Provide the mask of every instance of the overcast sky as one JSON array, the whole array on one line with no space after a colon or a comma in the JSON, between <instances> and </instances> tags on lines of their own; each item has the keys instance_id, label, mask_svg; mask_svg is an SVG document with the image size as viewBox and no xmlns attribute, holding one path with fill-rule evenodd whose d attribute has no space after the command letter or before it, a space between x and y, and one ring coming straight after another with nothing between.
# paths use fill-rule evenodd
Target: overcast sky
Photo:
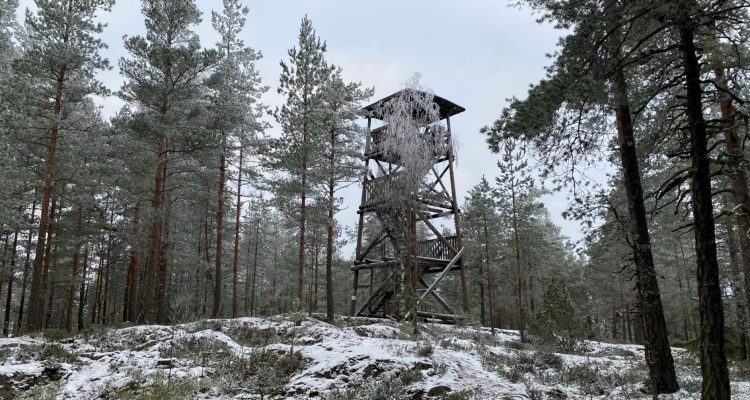
<instances>
[{"instance_id":1,"label":"overcast sky","mask_svg":"<svg viewBox=\"0 0 750 400\"><path fill-rule=\"evenodd\" d=\"M544 75L544 68L551 61L545 56L554 50L560 34L550 26L537 24L530 10L511 7L506 0L384 0L370 1L338 0L245 0L250 12L243 38L248 45L262 52L264 57L257 65L265 84L272 87L262 100L270 106L280 105L283 100L276 92L280 70L279 61L287 58L287 50L296 44L300 21L306 15L311 19L318 34L328 45L327 60L343 68L345 78L375 88L375 100L400 89L406 79L417 71L422 75L421 83L439 95L465 107L467 111L454 117L451 122L458 145L457 184L461 203L466 192L485 175L492 182L497 172L496 156L488 150L479 128L492 123L510 96L525 97L529 84L539 81ZM127 55L123 47L123 35L143 34L145 30L138 0L118 0L112 12L102 16L105 23L104 40L110 47L104 52L115 68L100 74L100 79L112 90L118 90L123 82L116 64L119 58ZM578 222L564 220L561 215L567 204L567 193L557 193L543 197L553 219L562 229L563 234L574 240L582 238ZM203 14L203 21L197 30L203 46L213 46L217 38L210 25L210 11L222 9L222 0L196 0ZM344 192L346 209L339 214L339 219L347 225L355 222L360 189L354 187ZM102 99L103 115L112 117L123 104L118 98ZM33 4L33 0L21 0L20 14Z\"/></svg>"}]
</instances>

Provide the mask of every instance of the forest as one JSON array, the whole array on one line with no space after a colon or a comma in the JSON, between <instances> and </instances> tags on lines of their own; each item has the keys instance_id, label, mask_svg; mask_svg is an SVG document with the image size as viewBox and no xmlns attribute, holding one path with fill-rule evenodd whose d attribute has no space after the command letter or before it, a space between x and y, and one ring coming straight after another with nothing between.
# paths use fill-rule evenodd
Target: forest
<instances>
[{"instance_id":1,"label":"forest","mask_svg":"<svg viewBox=\"0 0 750 400\"><path fill-rule=\"evenodd\" d=\"M308 16L302 17L296 42L288 43L278 82L262 75L257 67L264 53L243 39L253 14L240 0L213 1L211 14L202 13L194 0L141 0L139 4L146 32L122 37L127 54L118 59L104 58L106 24L116 0L38 0L23 13L17 0L0 0L0 320L4 337L148 325L177 325L212 319L289 316L297 323L308 317L331 323L344 316L376 316L417 326L429 321L419 302L429 293L458 316L441 320L498 332L518 331L521 343L539 341L560 350L573 351L586 341L641 345L647 391L655 397L681 390L675 348L695 354L700 370L700 399L730 399L733 365L748 367L750 316L750 195L748 191L750 102L750 0L519 0L511 3L558 30L561 38L548 58L543 78L506 101L493 104L497 112L474 137L493 153L496 162L464 193L441 180L465 154L453 152L450 119L443 114L439 87L423 87L418 76L405 77L400 96L380 104L371 83L346 80L344 70L328 60L328 45ZM430 287L418 290L418 242L445 240L456 256ZM570 200L563 217L580 224L584 237L577 243L557 225L544 199L551 193L565 193ZM367 181L392 176L385 201L389 208L365 209ZM382 295L383 308L357 313L365 286L371 295L378 282L393 284L397 294ZM438 179L428 189L442 188L453 205L414 206L426 177ZM378 132L390 135L375 173L367 169L367 150ZM203 43L195 28L208 19L219 42ZM101 98L118 98L124 106L110 117L102 113ZM109 88L100 79L105 70L120 75L123 85ZM344 206L344 196L353 189L363 202L359 210ZM363 261L362 248L381 250L378 260ZM434 226L422 213L428 210L448 222ZM605 165L606 180L591 179L590 171ZM263 103L268 92L282 99L278 107ZM435 135L446 135L447 150L434 144ZM449 161L442 175L432 165ZM382 130L371 129L375 114ZM388 276L384 267L401 266ZM387 105L375 112L371 104Z\"/></svg>"}]
</instances>

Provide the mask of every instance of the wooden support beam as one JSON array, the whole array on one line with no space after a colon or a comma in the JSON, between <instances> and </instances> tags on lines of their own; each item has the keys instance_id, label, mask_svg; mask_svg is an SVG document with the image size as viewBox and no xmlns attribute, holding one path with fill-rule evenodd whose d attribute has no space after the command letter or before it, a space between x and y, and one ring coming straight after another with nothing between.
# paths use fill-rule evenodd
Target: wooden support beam
<instances>
[{"instance_id":1,"label":"wooden support beam","mask_svg":"<svg viewBox=\"0 0 750 400\"><path fill-rule=\"evenodd\" d=\"M356 271L365 269L369 269L386 267L397 264L397 260L384 260L380 261L369 263L358 264L350 266L350 271Z\"/></svg>"},{"instance_id":2,"label":"wooden support beam","mask_svg":"<svg viewBox=\"0 0 750 400\"><path fill-rule=\"evenodd\" d=\"M426 216L417 210L416 209L416 213L420 220L425 223L428 227L449 249L455 253L458 253L458 251L434 226L429 220Z\"/></svg>"},{"instance_id":3,"label":"wooden support beam","mask_svg":"<svg viewBox=\"0 0 750 400\"><path fill-rule=\"evenodd\" d=\"M381 292L384 291L387 286L392 283L393 272L386 277L386 278L381 284L373 293L370 297L360 309L356 312L355 316L359 316L372 304L373 304L375 299L380 296Z\"/></svg>"},{"instance_id":4,"label":"wooden support beam","mask_svg":"<svg viewBox=\"0 0 750 400\"><path fill-rule=\"evenodd\" d=\"M359 271L354 271L353 278L351 296L349 307L349 314L353 316L356 306L357 292L359 284ZM355 254L355 259L359 258L361 252L363 231L364 227L364 213L359 213L358 230ZM366 192L368 180L368 175L370 175L369 158L365 158L364 165L363 183L362 187L361 200L360 204L364 204L366 200ZM371 134L370 136L372 121L371 117L367 117L367 131L365 147L365 152L367 152L371 145Z\"/></svg>"},{"instance_id":5,"label":"wooden support beam","mask_svg":"<svg viewBox=\"0 0 750 400\"><path fill-rule=\"evenodd\" d=\"M455 257L451 260L443 270L428 287L426 291L420 296L416 303L415 310L423 300L428 295L436 288L439 283L447 273L456 263L460 258L464 251L463 246L457 253ZM404 319L407 321L411 313L411 310L405 315Z\"/></svg>"},{"instance_id":6,"label":"wooden support beam","mask_svg":"<svg viewBox=\"0 0 750 400\"><path fill-rule=\"evenodd\" d=\"M440 319L446 321L451 321L455 323L465 318L459 315L449 314L436 313L421 311L416 311L418 316L427 318Z\"/></svg>"},{"instance_id":7,"label":"wooden support beam","mask_svg":"<svg viewBox=\"0 0 750 400\"><path fill-rule=\"evenodd\" d=\"M455 314L455 311L450 306L437 292L433 291L429 293L445 308L447 312L451 314ZM419 282L426 288L429 288L429 286L425 280L423 279L425 278L420 278Z\"/></svg>"},{"instance_id":8,"label":"wooden support beam","mask_svg":"<svg viewBox=\"0 0 750 400\"><path fill-rule=\"evenodd\" d=\"M450 118L449 115L446 119L448 134L448 143L449 147L448 156L448 164L451 188L453 196L452 201L455 223L455 229L457 240L457 245L462 248L461 227L457 200L455 195L456 193L455 174L453 165L455 158L455 156L452 145L452 134ZM463 309L464 313L468 314L469 312L468 291L466 273L466 268L461 268L460 270L462 291Z\"/></svg>"},{"instance_id":9,"label":"wooden support beam","mask_svg":"<svg viewBox=\"0 0 750 400\"><path fill-rule=\"evenodd\" d=\"M443 175L439 175L433 166L431 169L433 173L436 177L437 181L443 190L442 194L443 193L448 201L452 201L452 197L448 195L449 191L445 185L442 181L441 176Z\"/></svg>"},{"instance_id":10,"label":"wooden support beam","mask_svg":"<svg viewBox=\"0 0 750 400\"><path fill-rule=\"evenodd\" d=\"M452 205L435 202L428 199L419 199L419 202L428 205L441 208L448 210L453 210L453 206Z\"/></svg>"},{"instance_id":11,"label":"wooden support beam","mask_svg":"<svg viewBox=\"0 0 750 400\"><path fill-rule=\"evenodd\" d=\"M385 234L384 236L385 230L381 229L380 233L376 236L374 240L366 246L364 250L360 252L356 259L358 261L360 261L366 257L372 249L385 239Z\"/></svg>"}]
</instances>

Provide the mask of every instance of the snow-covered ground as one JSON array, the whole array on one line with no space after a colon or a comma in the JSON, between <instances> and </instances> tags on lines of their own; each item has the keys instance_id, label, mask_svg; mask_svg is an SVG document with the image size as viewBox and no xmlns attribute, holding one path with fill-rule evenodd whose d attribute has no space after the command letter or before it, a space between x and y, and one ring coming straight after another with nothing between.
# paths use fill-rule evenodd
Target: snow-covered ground
<instances>
[{"instance_id":1,"label":"snow-covered ground","mask_svg":"<svg viewBox=\"0 0 750 400\"><path fill-rule=\"evenodd\" d=\"M65 337L56 331L43 336L0 339L0 398L75 399L293 398L356 399L651 399L644 382L647 375L640 346L587 342L574 354L563 354L521 342L516 331L497 330L493 333L487 328L421 325L416 336L411 326L380 320L344 318L334 326L308 317L299 327L285 317L209 320L173 326L139 326L106 330L90 330L73 337ZM672 395L661 395L662 399L699 399L700 377L696 356L682 349L674 349L682 391ZM750 398L750 381L748 364L732 364L732 390L735 398Z\"/></svg>"}]
</instances>

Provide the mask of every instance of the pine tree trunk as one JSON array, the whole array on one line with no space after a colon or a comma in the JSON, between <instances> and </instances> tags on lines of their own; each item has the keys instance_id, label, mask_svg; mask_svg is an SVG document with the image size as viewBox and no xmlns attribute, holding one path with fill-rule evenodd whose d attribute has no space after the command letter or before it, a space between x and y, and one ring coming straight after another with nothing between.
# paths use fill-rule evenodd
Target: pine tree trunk
<instances>
[{"instance_id":1,"label":"pine tree trunk","mask_svg":"<svg viewBox=\"0 0 750 400\"><path fill-rule=\"evenodd\" d=\"M153 213L150 234L148 256L146 266L146 275L147 273L144 303L144 322L149 323L153 323L157 321L158 307L158 291L159 265L162 258L164 218L163 211L163 201L164 173L166 165L166 138L162 137L158 139L157 154L157 166L154 176L154 185L152 201L152 211Z\"/></svg>"},{"instance_id":2,"label":"pine tree trunk","mask_svg":"<svg viewBox=\"0 0 750 400\"><path fill-rule=\"evenodd\" d=\"M258 253L258 248L260 239L259 235L260 231L260 213L257 218L256 226L253 261L252 276L252 283L250 305L250 311L251 315L255 315L255 304L257 281Z\"/></svg>"},{"instance_id":3,"label":"pine tree trunk","mask_svg":"<svg viewBox=\"0 0 750 400\"><path fill-rule=\"evenodd\" d=\"M645 357L653 387L655 393L672 393L679 390L668 335L652 252L639 166L626 81L622 66L618 33L616 29L609 33L608 50L612 59L611 83L613 87L615 113L618 136L618 141L624 185L626 190L635 263L639 298L640 315L643 320L641 325L645 342ZM605 0L605 13L610 14L613 0Z\"/></svg>"},{"instance_id":4,"label":"pine tree trunk","mask_svg":"<svg viewBox=\"0 0 750 400\"><path fill-rule=\"evenodd\" d=\"M742 283L742 271L738 254L737 241L735 237L736 232L732 221L727 220L725 224L726 228L726 235L727 251L729 258L730 270L729 276L730 286L735 297L737 318L738 340L738 352L737 359L742 360L747 360L747 334L745 302L745 290Z\"/></svg>"},{"instance_id":5,"label":"pine tree trunk","mask_svg":"<svg viewBox=\"0 0 750 400\"><path fill-rule=\"evenodd\" d=\"M235 217L235 225L233 253L232 286L232 317L235 318L238 316L238 291L237 287L238 283L238 257L239 249L240 229L241 203L242 174L243 160L243 148L240 144L239 153L239 159L237 183L236 210Z\"/></svg>"},{"instance_id":6,"label":"pine tree trunk","mask_svg":"<svg viewBox=\"0 0 750 400\"><path fill-rule=\"evenodd\" d=\"M304 278L305 256L305 236L306 214L307 176L307 159L306 154L303 154L301 179L300 206L299 232L298 265L297 299L298 301L296 312L302 310L304 299ZM303 143L303 146L307 147L307 133L305 128Z\"/></svg>"},{"instance_id":7,"label":"pine tree trunk","mask_svg":"<svg viewBox=\"0 0 750 400\"><path fill-rule=\"evenodd\" d=\"M25 296L27 287L28 279L30 271L29 270L31 266L30 261L31 246L33 235L33 228L30 228L28 234L26 246L26 250L22 280L22 284L20 296L18 317L15 331L16 337L22 333L24 325L23 324L24 309L26 296ZM33 225L36 208L36 195L32 203L31 212L30 214L31 218L30 225Z\"/></svg>"},{"instance_id":8,"label":"pine tree trunk","mask_svg":"<svg viewBox=\"0 0 750 400\"><path fill-rule=\"evenodd\" d=\"M735 212L736 224L739 229L739 246L744 274L745 299L742 300L744 304L750 305L750 265L750 196L748 192L748 184L744 161L744 153L742 140L738 134L738 122L735 116L736 112L729 89L724 67L720 58L715 57L714 64L715 83L719 90L718 95L720 108L724 125L723 133L726 152L728 156L724 174L731 178L732 192L735 204L730 208ZM747 336L747 331L743 330L741 334L743 337Z\"/></svg>"},{"instance_id":9,"label":"pine tree trunk","mask_svg":"<svg viewBox=\"0 0 750 400\"><path fill-rule=\"evenodd\" d=\"M329 145L331 149L329 157L329 171L327 207L327 225L325 273L326 273L326 310L327 320L330 324L334 322L333 278L332 265L333 257L334 225L334 206L335 184L334 176L335 174L335 156L336 134L334 129L330 130L330 141Z\"/></svg>"},{"instance_id":10,"label":"pine tree trunk","mask_svg":"<svg viewBox=\"0 0 750 400\"><path fill-rule=\"evenodd\" d=\"M65 328L67 332L72 332L72 320L76 278L78 270L78 266L80 249L82 244L80 240L79 238L78 240L74 247L74 252L71 265L71 274L70 281L68 285L68 290L66 302L66 319ZM82 217L83 211L81 207L79 207L76 228L76 234L78 238L81 236L82 222Z\"/></svg>"},{"instance_id":11,"label":"pine tree trunk","mask_svg":"<svg viewBox=\"0 0 750 400\"><path fill-rule=\"evenodd\" d=\"M9 334L10 319L14 278L16 261L19 229L17 227L13 236L11 256L9 267L9 272L6 298L4 319L2 331L3 336L8 336Z\"/></svg>"},{"instance_id":12,"label":"pine tree trunk","mask_svg":"<svg viewBox=\"0 0 750 400\"><path fill-rule=\"evenodd\" d=\"M44 302L45 298L43 278L44 268L43 261L46 248L47 231L49 223L50 205L54 184L53 177L58 136L60 125L60 116L63 104L63 95L66 72L64 66L57 77L53 121L47 146L47 156L45 162L43 177L44 184L40 209L41 210L34 261L33 266L31 292L29 296L29 308L27 322L27 331L37 331L42 329L44 318Z\"/></svg>"},{"instance_id":13,"label":"pine tree trunk","mask_svg":"<svg viewBox=\"0 0 750 400\"><path fill-rule=\"evenodd\" d=\"M55 245L48 257L53 257L50 255L54 254L55 258L55 262L53 263L46 261L47 265L46 268L48 269L50 264L55 266L53 270L52 269L51 279L49 283L49 292L48 301L47 305L45 309L45 313L44 328L48 329L52 327L51 322L52 319L55 295L55 290L57 286L58 274L59 273L56 260L57 261L58 247L56 242ZM51 241L47 244L51 243Z\"/></svg>"},{"instance_id":14,"label":"pine tree trunk","mask_svg":"<svg viewBox=\"0 0 750 400\"><path fill-rule=\"evenodd\" d=\"M484 253L484 261L480 266L480 318L484 327L487 323L486 318L485 302L484 298L485 282L489 287L489 277L488 279L490 261L488 228L486 215L483 214ZM490 308L490 318L493 319L492 305ZM491 323L494 329L494 319ZM491 293L489 298L491 299Z\"/></svg>"},{"instance_id":15,"label":"pine tree trunk","mask_svg":"<svg viewBox=\"0 0 750 400\"><path fill-rule=\"evenodd\" d=\"M520 334L520 340L525 342L524 321L524 310L523 291L524 287L523 280L523 272L521 264L520 241L518 234L517 207L516 200L515 186L513 182L511 185L512 209L512 221L513 227L514 249L517 279L516 286L517 291L518 319L518 327ZM512 178L514 183L516 178Z\"/></svg>"},{"instance_id":16,"label":"pine tree trunk","mask_svg":"<svg viewBox=\"0 0 750 400\"><path fill-rule=\"evenodd\" d=\"M710 160L708 148L707 125L703 115L700 66L694 41L694 22L689 14L692 7L686 7L678 24L683 56L683 64L686 80L686 111L690 129L692 172L692 182L691 186L697 266L697 278L700 305L699 309L701 324L701 368L703 380L701 393L703 399L720 400L731 398L724 339L724 322L716 244L712 199Z\"/></svg>"},{"instance_id":17,"label":"pine tree trunk","mask_svg":"<svg viewBox=\"0 0 750 400\"><path fill-rule=\"evenodd\" d=\"M170 215L171 209L166 190L167 165L165 161L163 169L163 180L162 195L164 196L165 212L163 235L158 266L157 297L157 322L161 324L170 324L167 306L167 287L168 273L167 244L169 243L170 227Z\"/></svg>"},{"instance_id":18,"label":"pine tree trunk","mask_svg":"<svg viewBox=\"0 0 750 400\"><path fill-rule=\"evenodd\" d=\"M102 279L103 265L103 257L100 257L99 261L99 265L97 269L95 284L95 289L93 303L91 307L91 324L95 324L98 322L97 318L99 314Z\"/></svg>"},{"instance_id":19,"label":"pine tree trunk","mask_svg":"<svg viewBox=\"0 0 750 400\"><path fill-rule=\"evenodd\" d=\"M216 223L216 243L215 266L215 281L212 318L218 318L221 313L222 287L222 258L223 236L224 210L224 197L226 166L225 156L226 150L226 134L223 134L222 152L220 156L219 169L219 176L217 202Z\"/></svg>"},{"instance_id":20,"label":"pine tree trunk","mask_svg":"<svg viewBox=\"0 0 750 400\"><path fill-rule=\"evenodd\" d=\"M84 249L84 253L82 267L82 278L79 293L78 311L77 322L77 330L79 331L84 328L84 310L86 299L86 289L87 273L89 250L87 244Z\"/></svg>"},{"instance_id":21,"label":"pine tree trunk","mask_svg":"<svg viewBox=\"0 0 750 400\"><path fill-rule=\"evenodd\" d=\"M138 273L140 250L140 240L139 236L140 228L140 201L137 201L134 209L133 226L132 235L130 255L130 259L127 272L127 290L125 306L125 321L136 323L137 320L137 309L138 281L139 271Z\"/></svg>"},{"instance_id":22,"label":"pine tree trunk","mask_svg":"<svg viewBox=\"0 0 750 400\"><path fill-rule=\"evenodd\" d=\"M10 243L10 234L6 234L4 237L3 246L3 250L0 265L0 295L2 292L2 287L4 283L3 276L4 269L7 262L7 256L8 250ZM0 226L0 230L4 227Z\"/></svg>"}]
</instances>

